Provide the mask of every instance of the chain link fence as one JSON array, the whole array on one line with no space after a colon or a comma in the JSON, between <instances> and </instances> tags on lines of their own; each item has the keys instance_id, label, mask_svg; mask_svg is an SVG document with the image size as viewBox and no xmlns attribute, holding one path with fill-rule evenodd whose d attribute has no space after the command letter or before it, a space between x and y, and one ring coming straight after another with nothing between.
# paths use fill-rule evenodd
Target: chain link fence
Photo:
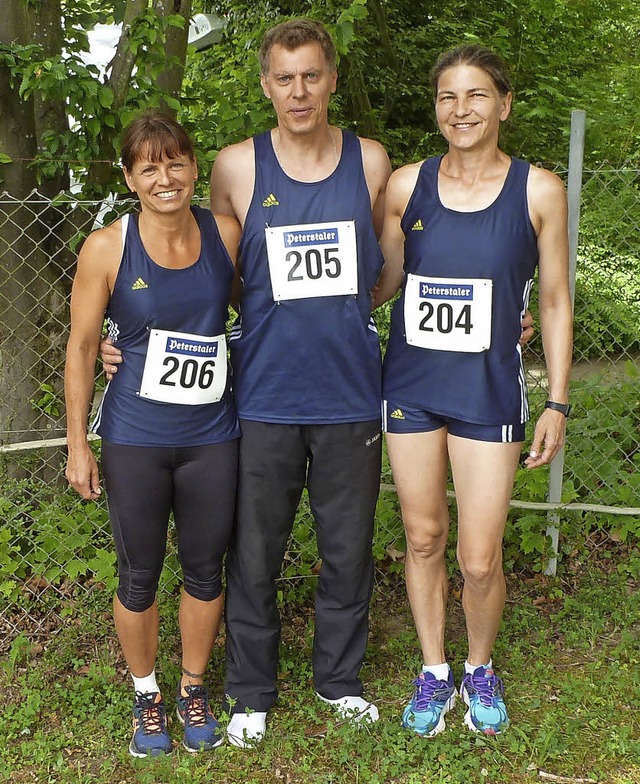
<instances>
[{"instance_id":1,"label":"chain link fence","mask_svg":"<svg viewBox=\"0 0 640 784\"><path fill-rule=\"evenodd\" d=\"M68 489L63 478L64 458L63 362L69 322L68 302L77 250L87 233L131 207L129 202L85 202L64 193L52 201L35 192L22 201L6 193L0 196L0 620L5 644L21 631L33 639L51 634L66 619L98 599L112 595L115 585L115 558L111 544L106 504L83 503ZM640 170L631 167L615 169L604 166L584 173L581 200L581 220L575 284L576 345L572 389L575 416L570 420L562 481L561 503L548 504L548 473L519 471L514 492L513 523L523 552L543 551L545 516L550 506L560 515L594 516L618 538L639 534L640 478L640 406L638 398L640 357ZM319 567L311 514L304 498L283 567L282 599L316 573ZM402 525L388 467L384 468L373 552L381 566L401 559L404 545ZM525 351L533 416L542 411L546 384L540 339L536 338ZM174 593L181 580L175 551L170 544L162 582L163 592ZM388 312L379 314L381 334L385 334Z\"/></svg>"}]
</instances>

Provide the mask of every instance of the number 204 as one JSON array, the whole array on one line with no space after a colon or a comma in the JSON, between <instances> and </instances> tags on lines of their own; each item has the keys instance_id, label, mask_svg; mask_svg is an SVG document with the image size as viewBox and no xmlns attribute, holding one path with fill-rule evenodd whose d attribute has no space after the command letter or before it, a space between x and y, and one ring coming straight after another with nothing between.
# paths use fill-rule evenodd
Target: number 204
<instances>
[{"instance_id":1,"label":"number 204","mask_svg":"<svg viewBox=\"0 0 640 784\"><path fill-rule=\"evenodd\" d=\"M433 332L434 329L443 334L449 334L454 328L463 329L465 334L469 335L473 327L471 320L471 304L464 305L454 322L454 310L451 304L444 302L439 303L435 308L432 303L428 301L420 303L419 308L421 312L426 311L425 315L420 322L419 329L428 332ZM435 327L429 325L435 315Z\"/></svg>"}]
</instances>

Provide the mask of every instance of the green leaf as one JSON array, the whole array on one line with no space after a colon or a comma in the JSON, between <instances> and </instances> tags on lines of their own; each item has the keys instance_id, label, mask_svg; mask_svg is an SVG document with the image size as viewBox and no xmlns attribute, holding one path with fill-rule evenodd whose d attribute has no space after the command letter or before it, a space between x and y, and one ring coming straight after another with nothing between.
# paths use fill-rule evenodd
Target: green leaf
<instances>
[{"instance_id":1,"label":"green leaf","mask_svg":"<svg viewBox=\"0 0 640 784\"><path fill-rule=\"evenodd\" d=\"M87 564L82 561L78 559L73 559L66 564L65 571L68 577L70 577L72 580L77 578L78 576L86 574L87 570Z\"/></svg>"},{"instance_id":2,"label":"green leaf","mask_svg":"<svg viewBox=\"0 0 640 784\"><path fill-rule=\"evenodd\" d=\"M113 103L114 96L111 88L105 86L101 86L98 93L98 98L101 106L104 108L110 109Z\"/></svg>"},{"instance_id":3,"label":"green leaf","mask_svg":"<svg viewBox=\"0 0 640 784\"><path fill-rule=\"evenodd\" d=\"M4 581L0 583L0 593L6 597L10 596L14 590L17 584L15 580L9 579Z\"/></svg>"},{"instance_id":4,"label":"green leaf","mask_svg":"<svg viewBox=\"0 0 640 784\"><path fill-rule=\"evenodd\" d=\"M337 49L342 54L347 54L349 45L353 39L354 35L354 29L353 22L349 21L345 21L336 26L335 35Z\"/></svg>"},{"instance_id":5,"label":"green leaf","mask_svg":"<svg viewBox=\"0 0 640 784\"><path fill-rule=\"evenodd\" d=\"M92 136L97 137L100 135L101 127L100 121L97 118L93 117L86 120L86 126L89 132Z\"/></svg>"},{"instance_id":6,"label":"green leaf","mask_svg":"<svg viewBox=\"0 0 640 784\"><path fill-rule=\"evenodd\" d=\"M177 27L183 29L186 23L186 20L183 16L178 14L179 15L172 15L166 18L167 26L172 27Z\"/></svg>"}]
</instances>

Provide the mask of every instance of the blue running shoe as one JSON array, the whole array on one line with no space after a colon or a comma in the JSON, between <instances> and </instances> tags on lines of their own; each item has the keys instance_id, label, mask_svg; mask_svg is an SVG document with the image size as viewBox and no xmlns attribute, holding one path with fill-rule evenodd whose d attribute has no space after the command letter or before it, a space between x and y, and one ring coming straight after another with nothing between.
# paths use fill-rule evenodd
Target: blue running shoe
<instances>
[{"instance_id":1,"label":"blue running shoe","mask_svg":"<svg viewBox=\"0 0 640 784\"><path fill-rule=\"evenodd\" d=\"M403 712L402 723L404 727L412 730L422 736L430 737L438 734L445 729L445 714L454 707L456 692L452 673L450 669L448 680L438 680L431 672L422 672L413 682L415 689L413 697Z\"/></svg>"},{"instance_id":2,"label":"blue running shoe","mask_svg":"<svg viewBox=\"0 0 640 784\"><path fill-rule=\"evenodd\" d=\"M156 692L144 693L136 691L133 709L133 725L134 731L129 748L130 755L138 758L158 756L172 752L173 746L167 730L165 707L160 694Z\"/></svg>"},{"instance_id":3,"label":"blue running shoe","mask_svg":"<svg viewBox=\"0 0 640 784\"><path fill-rule=\"evenodd\" d=\"M469 709L465 716L465 722L471 730L491 736L498 734L508 727L509 721L506 706L504 700L504 689L502 681L491 668L480 666L471 673L465 674L460 690L460 694Z\"/></svg>"},{"instance_id":4,"label":"blue running shoe","mask_svg":"<svg viewBox=\"0 0 640 784\"><path fill-rule=\"evenodd\" d=\"M177 717L184 726L183 746L188 752L196 753L202 750L209 750L217 747L222 744L223 740L221 729L211 710L207 691L203 685L189 685L185 687L188 696L182 696L180 686L176 697L177 707Z\"/></svg>"}]
</instances>

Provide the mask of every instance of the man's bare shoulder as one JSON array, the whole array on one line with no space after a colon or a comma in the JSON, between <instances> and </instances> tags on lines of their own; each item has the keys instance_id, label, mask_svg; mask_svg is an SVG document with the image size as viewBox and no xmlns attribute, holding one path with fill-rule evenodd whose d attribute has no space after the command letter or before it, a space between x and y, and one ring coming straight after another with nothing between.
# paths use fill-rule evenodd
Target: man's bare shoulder
<instances>
[{"instance_id":1,"label":"man's bare shoulder","mask_svg":"<svg viewBox=\"0 0 640 784\"><path fill-rule=\"evenodd\" d=\"M254 167L254 149L253 138L249 138L241 142L230 145L222 149L217 155L214 163L214 167L219 170L236 170L239 168L244 169L249 166Z\"/></svg>"},{"instance_id":2,"label":"man's bare shoulder","mask_svg":"<svg viewBox=\"0 0 640 784\"><path fill-rule=\"evenodd\" d=\"M364 174L371 197L374 214L374 222L378 227L377 231L381 231L382 221L382 212L384 204L384 196L389 178L392 170L389 158L384 148L379 142L369 139L359 137Z\"/></svg>"},{"instance_id":3,"label":"man's bare shoulder","mask_svg":"<svg viewBox=\"0 0 640 784\"><path fill-rule=\"evenodd\" d=\"M378 142L374 140L362 137L358 137L361 146L363 161L366 170L372 169L391 172L391 166L388 155L384 147Z\"/></svg>"},{"instance_id":4,"label":"man's bare shoulder","mask_svg":"<svg viewBox=\"0 0 640 784\"><path fill-rule=\"evenodd\" d=\"M218 153L211 171L211 194L210 205L214 214L224 214L237 218L243 226L253 190L255 175L254 140L250 138L242 142L225 147Z\"/></svg>"},{"instance_id":5,"label":"man's bare shoulder","mask_svg":"<svg viewBox=\"0 0 640 784\"><path fill-rule=\"evenodd\" d=\"M381 143L375 140L363 137L358 137L364 155L388 160L388 155L385 149Z\"/></svg>"}]
</instances>

